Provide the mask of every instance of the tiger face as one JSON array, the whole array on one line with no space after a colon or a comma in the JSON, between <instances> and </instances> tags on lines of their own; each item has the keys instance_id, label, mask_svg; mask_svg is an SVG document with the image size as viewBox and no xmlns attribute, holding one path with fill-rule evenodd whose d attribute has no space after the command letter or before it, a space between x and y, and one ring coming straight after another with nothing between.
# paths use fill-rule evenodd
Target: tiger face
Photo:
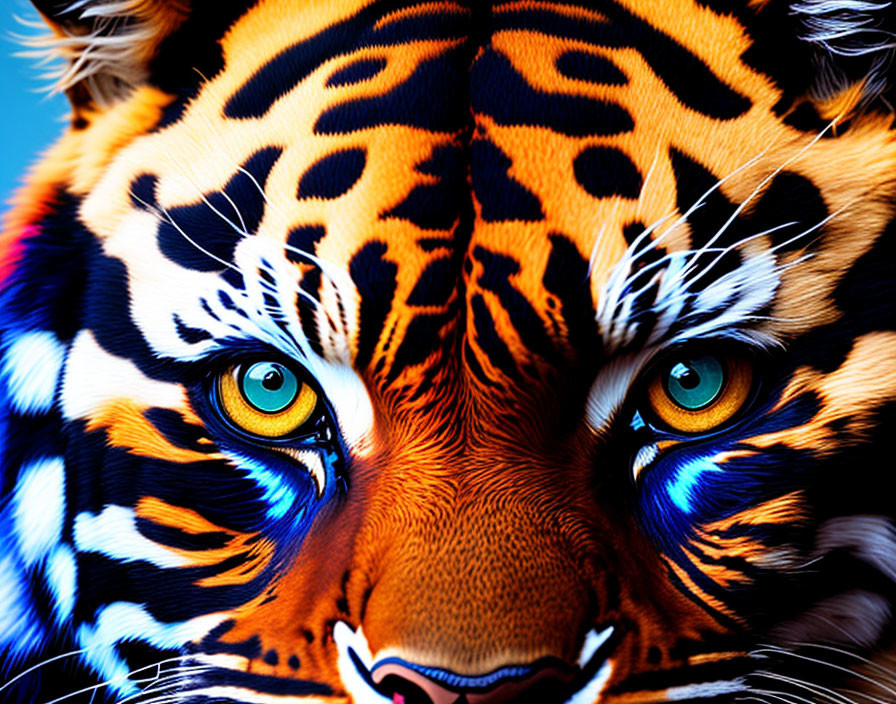
<instances>
[{"instance_id":1,"label":"tiger face","mask_svg":"<svg viewBox=\"0 0 896 704\"><path fill-rule=\"evenodd\" d=\"M887 5L867 2L527 0L488 3L327 0L52 2L37 2L54 34L31 43L62 56L59 84L72 100L72 126L29 177L3 229L0 320L0 653L3 701L408 704L735 702L896 702L892 652L896 535L886 456L896 398L896 322L892 266L896 233L896 150L887 81L892 46Z\"/></svg>"}]
</instances>

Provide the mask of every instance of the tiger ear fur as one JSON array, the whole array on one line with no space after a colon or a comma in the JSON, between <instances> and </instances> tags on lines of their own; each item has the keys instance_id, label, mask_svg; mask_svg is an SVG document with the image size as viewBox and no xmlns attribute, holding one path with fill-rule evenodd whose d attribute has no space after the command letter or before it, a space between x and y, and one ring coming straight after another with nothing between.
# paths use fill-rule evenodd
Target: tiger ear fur
<instances>
[{"instance_id":1,"label":"tiger ear fur","mask_svg":"<svg viewBox=\"0 0 896 704\"><path fill-rule=\"evenodd\" d=\"M807 96L816 106L821 114L829 119L861 110L877 103L894 113L892 69L893 59L896 52L896 9L889 0L791 0L788 4L788 14L795 20L797 38L810 48L812 79ZM787 61L788 57L782 56L781 61Z\"/></svg>"},{"instance_id":2,"label":"tiger ear fur","mask_svg":"<svg viewBox=\"0 0 896 704\"><path fill-rule=\"evenodd\" d=\"M119 101L148 79L150 63L162 41L186 19L189 13L188 0L31 0L52 33L23 38L26 56L38 59L40 65L50 65L43 77L51 82L50 91L67 93L75 109L90 107L103 109Z\"/></svg>"}]
</instances>

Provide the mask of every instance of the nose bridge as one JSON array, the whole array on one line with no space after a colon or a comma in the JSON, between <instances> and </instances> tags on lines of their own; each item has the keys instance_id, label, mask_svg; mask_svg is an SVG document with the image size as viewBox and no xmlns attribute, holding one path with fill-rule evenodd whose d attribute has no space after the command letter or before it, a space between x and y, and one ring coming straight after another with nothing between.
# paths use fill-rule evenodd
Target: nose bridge
<instances>
[{"instance_id":1,"label":"nose bridge","mask_svg":"<svg viewBox=\"0 0 896 704\"><path fill-rule=\"evenodd\" d=\"M513 662L530 662L543 657L572 658L580 644L592 598L583 538L589 531L578 504L568 499L570 480L560 481L559 468L546 466L543 460L521 458L501 466L489 459L493 452L468 452L431 465L441 481L430 483L432 492L421 492L420 482L380 504L379 514L370 523L389 534L380 536L379 543L388 545L372 568L372 585L362 623L373 652L398 650L418 663L459 672L488 672ZM401 473L403 468L394 464L383 471ZM420 506L421 516L410 515Z\"/></svg>"}]
</instances>

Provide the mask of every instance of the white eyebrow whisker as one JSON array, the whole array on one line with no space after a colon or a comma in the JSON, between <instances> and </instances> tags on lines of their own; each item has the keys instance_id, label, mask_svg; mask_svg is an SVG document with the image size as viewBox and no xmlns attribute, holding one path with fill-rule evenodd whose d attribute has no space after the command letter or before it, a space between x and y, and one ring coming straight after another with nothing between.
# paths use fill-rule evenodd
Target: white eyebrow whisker
<instances>
[{"instance_id":1,"label":"white eyebrow whisker","mask_svg":"<svg viewBox=\"0 0 896 704\"><path fill-rule=\"evenodd\" d=\"M818 142L837 122L836 118L830 122L807 144L801 148L793 155L786 159L769 174L761 180L759 184L752 191L736 208L715 234L706 242L705 246L713 246L721 238L728 228L740 214L767 184L789 165L799 158ZM685 270L681 275L686 276L689 272Z\"/></svg>"},{"instance_id":2,"label":"white eyebrow whisker","mask_svg":"<svg viewBox=\"0 0 896 704\"><path fill-rule=\"evenodd\" d=\"M345 279L344 272L326 261L311 253L292 246L287 243L282 243L284 249L304 258L308 263L318 267L325 276L338 288L346 282L340 283L339 279ZM289 219L284 210L274 201L270 199L264 189L255 176L240 164L232 163L233 167L240 173L245 175L258 191L265 203L269 207L281 217L285 223ZM202 114L201 118L205 120L210 130L214 128L207 115Z\"/></svg>"},{"instance_id":3,"label":"white eyebrow whisker","mask_svg":"<svg viewBox=\"0 0 896 704\"><path fill-rule=\"evenodd\" d=\"M749 242L768 235L796 224L796 221L790 221L767 229L755 234L745 237L738 241L732 244L722 248L702 248L696 251L695 256L699 256L705 253L718 252L715 258L708 264L704 266L691 278L687 279L688 268L681 272L681 277L686 280L685 288L689 288L693 287L695 283L710 272L721 260L725 255L740 248ZM793 239L794 241L807 233L803 233ZM776 250L771 249L772 252Z\"/></svg>"},{"instance_id":4,"label":"white eyebrow whisker","mask_svg":"<svg viewBox=\"0 0 896 704\"><path fill-rule=\"evenodd\" d=\"M309 264L317 268L331 283L339 306L344 308L344 302L349 296L344 292L354 290L354 283L346 272L314 254L293 246L286 242L279 244L284 251L293 253ZM234 162L232 164L236 171L245 175L257 190L266 205L286 223L289 219L284 210L274 201L270 199L257 178L242 165ZM343 338L348 339L349 333L346 327L346 322L340 317L339 326L334 325L331 316L327 312L327 317L332 329L337 331ZM210 133L215 133L214 127L207 116L202 113L201 117L208 125ZM308 293L296 286L296 291L300 296L309 297ZM316 301L316 305L322 307L322 302Z\"/></svg>"}]
</instances>

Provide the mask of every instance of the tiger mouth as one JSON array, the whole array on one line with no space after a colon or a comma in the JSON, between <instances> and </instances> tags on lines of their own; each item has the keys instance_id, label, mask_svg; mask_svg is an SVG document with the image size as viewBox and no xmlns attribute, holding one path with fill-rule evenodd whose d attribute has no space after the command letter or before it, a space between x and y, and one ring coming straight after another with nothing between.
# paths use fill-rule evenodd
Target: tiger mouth
<instances>
[{"instance_id":1,"label":"tiger mouth","mask_svg":"<svg viewBox=\"0 0 896 704\"><path fill-rule=\"evenodd\" d=\"M592 630L587 633L575 667L553 660L542 663L545 681L559 704L593 704L599 697L612 673L613 663L608 657L613 648L612 636L614 628L610 626L600 631ZM354 630L341 620L335 625L333 635L338 651L338 667L344 685L355 704L395 704L399 702L411 702L400 695L391 693L385 684L390 672L389 666L398 660L394 657L384 658L374 661L362 629ZM464 701L462 693L446 676L436 686L442 692L444 701ZM511 668L504 668L477 679L492 680L502 671ZM422 700L428 699L424 693Z\"/></svg>"}]
</instances>

